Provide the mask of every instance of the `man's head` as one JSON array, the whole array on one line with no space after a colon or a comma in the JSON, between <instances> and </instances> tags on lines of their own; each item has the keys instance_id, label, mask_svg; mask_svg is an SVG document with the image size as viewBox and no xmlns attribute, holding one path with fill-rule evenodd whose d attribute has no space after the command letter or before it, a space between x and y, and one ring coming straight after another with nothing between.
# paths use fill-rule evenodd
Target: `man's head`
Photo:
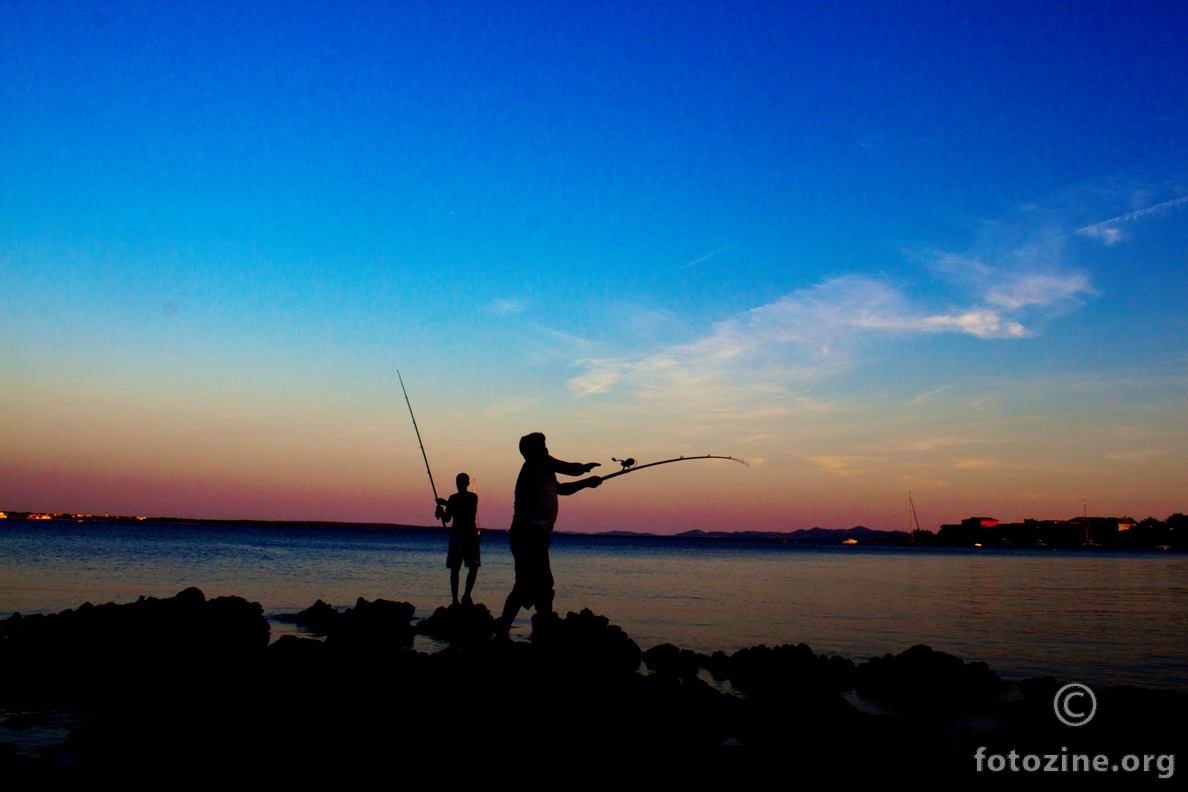
<instances>
[{"instance_id":1,"label":"man's head","mask_svg":"<svg viewBox=\"0 0 1188 792\"><path fill-rule=\"evenodd\" d=\"M540 459L547 456L546 438L541 432L534 432L521 437L519 444L519 451L526 460L531 460Z\"/></svg>"},{"instance_id":2,"label":"man's head","mask_svg":"<svg viewBox=\"0 0 1188 792\"><path fill-rule=\"evenodd\" d=\"M458 492L465 492L470 482L468 474L464 473L459 473L456 477L456 484Z\"/></svg>"}]
</instances>

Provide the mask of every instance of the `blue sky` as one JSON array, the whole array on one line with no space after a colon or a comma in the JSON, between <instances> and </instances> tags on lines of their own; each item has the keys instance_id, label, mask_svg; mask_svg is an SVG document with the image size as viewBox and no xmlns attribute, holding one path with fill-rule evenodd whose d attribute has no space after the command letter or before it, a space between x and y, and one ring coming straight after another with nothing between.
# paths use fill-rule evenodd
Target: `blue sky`
<instances>
[{"instance_id":1,"label":"blue sky","mask_svg":"<svg viewBox=\"0 0 1188 792\"><path fill-rule=\"evenodd\" d=\"M558 457L588 461L722 452L751 459L751 470L684 464L630 477L568 503L561 528L900 527L909 489L929 524L987 512L1002 519L1073 516L1081 509L1142 517L1183 511L1188 424L1184 297L1188 292L1188 12L1179 4L708 4L298 4L7 3L0 5L0 404L3 508L424 523L425 477L394 373L404 373L439 481L464 468L477 480L488 524L507 524L521 433L545 430Z\"/></svg>"}]
</instances>

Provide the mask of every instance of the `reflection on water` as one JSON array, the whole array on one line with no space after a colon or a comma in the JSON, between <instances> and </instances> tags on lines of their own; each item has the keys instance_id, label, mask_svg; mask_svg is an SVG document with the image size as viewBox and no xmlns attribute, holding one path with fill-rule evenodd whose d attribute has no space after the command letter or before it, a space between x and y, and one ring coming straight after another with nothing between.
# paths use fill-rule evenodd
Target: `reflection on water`
<instances>
[{"instance_id":1,"label":"reflection on water","mask_svg":"<svg viewBox=\"0 0 1188 792\"><path fill-rule=\"evenodd\" d=\"M644 647L664 639L696 650L732 649L764 642L805 642L819 652L838 653L860 659L923 642L971 661L978 658L1008 677L1054 674L1067 678L1187 687L1188 672L1184 654L1188 633L1183 616L1188 600L1188 564L1183 557L1147 555L1104 556L1090 553L929 551L912 549L797 548L792 550L733 553L690 559L677 552L619 561L630 584L647 594L637 600L616 585L617 597L603 609L615 614ZM566 565L580 566L580 554L563 557ZM578 577L577 569L558 578Z\"/></svg>"},{"instance_id":2,"label":"reflection on water","mask_svg":"<svg viewBox=\"0 0 1188 792\"><path fill-rule=\"evenodd\" d=\"M733 650L761 643L807 643L817 652L850 656L857 660L923 643L970 660L983 660L1006 678L1047 674L1090 683L1126 683L1188 690L1188 619L1188 557L1178 554L1065 551L982 551L800 546L734 541L556 536L552 553L559 612L589 608L619 624L644 648L665 642L700 651ZM450 599L444 533L377 530L45 523L9 522L0 526L0 614L56 611L86 602L133 601L138 595L169 596L192 584L211 596L236 594L261 603L268 614L300 610L320 598L343 607L360 597L410 600L422 618ZM506 535L487 532L475 599L497 610L513 581ZM529 624L523 615L513 634L526 635Z\"/></svg>"}]
</instances>

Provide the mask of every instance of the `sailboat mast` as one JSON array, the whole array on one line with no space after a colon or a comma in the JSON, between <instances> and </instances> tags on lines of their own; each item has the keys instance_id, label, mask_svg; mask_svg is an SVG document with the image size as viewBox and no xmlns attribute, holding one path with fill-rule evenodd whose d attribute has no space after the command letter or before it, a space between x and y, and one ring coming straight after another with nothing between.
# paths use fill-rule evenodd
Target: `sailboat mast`
<instances>
[{"instance_id":1,"label":"sailboat mast","mask_svg":"<svg viewBox=\"0 0 1188 792\"><path fill-rule=\"evenodd\" d=\"M917 516L914 507L914 503L912 499L911 493L909 490L909 512L908 516L909 520L909 530L912 540L915 540L920 529Z\"/></svg>"}]
</instances>

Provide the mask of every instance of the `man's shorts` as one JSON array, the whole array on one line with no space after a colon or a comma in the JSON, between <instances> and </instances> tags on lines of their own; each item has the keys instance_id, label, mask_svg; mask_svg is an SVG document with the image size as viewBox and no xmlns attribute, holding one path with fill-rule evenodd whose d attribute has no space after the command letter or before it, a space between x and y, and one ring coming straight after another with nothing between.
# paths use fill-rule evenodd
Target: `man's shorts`
<instances>
[{"instance_id":1,"label":"man's shorts","mask_svg":"<svg viewBox=\"0 0 1188 792\"><path fill-rule=\"evenodd\" d=\"M449 541L446 566L451 569L458 568L464 563L469 568L477 568L481 567L480 538L478 534L467 536L458 536L451 534Z\"/></svg>"},{"instance_id":2,"label":"man's shorts","mask_svg":"<svg viewBox=\"0 0 1188 792\"><path fill-rule=\"evenodd\" d=\"M554 592L554 581L551 571L549 558L550 532L537 526L513 526L509 532L509 541L515 564L515 581L513 592L518 595L523 607L533 607L539 603L551 603Z\"/></svg>"}]
</instances>

